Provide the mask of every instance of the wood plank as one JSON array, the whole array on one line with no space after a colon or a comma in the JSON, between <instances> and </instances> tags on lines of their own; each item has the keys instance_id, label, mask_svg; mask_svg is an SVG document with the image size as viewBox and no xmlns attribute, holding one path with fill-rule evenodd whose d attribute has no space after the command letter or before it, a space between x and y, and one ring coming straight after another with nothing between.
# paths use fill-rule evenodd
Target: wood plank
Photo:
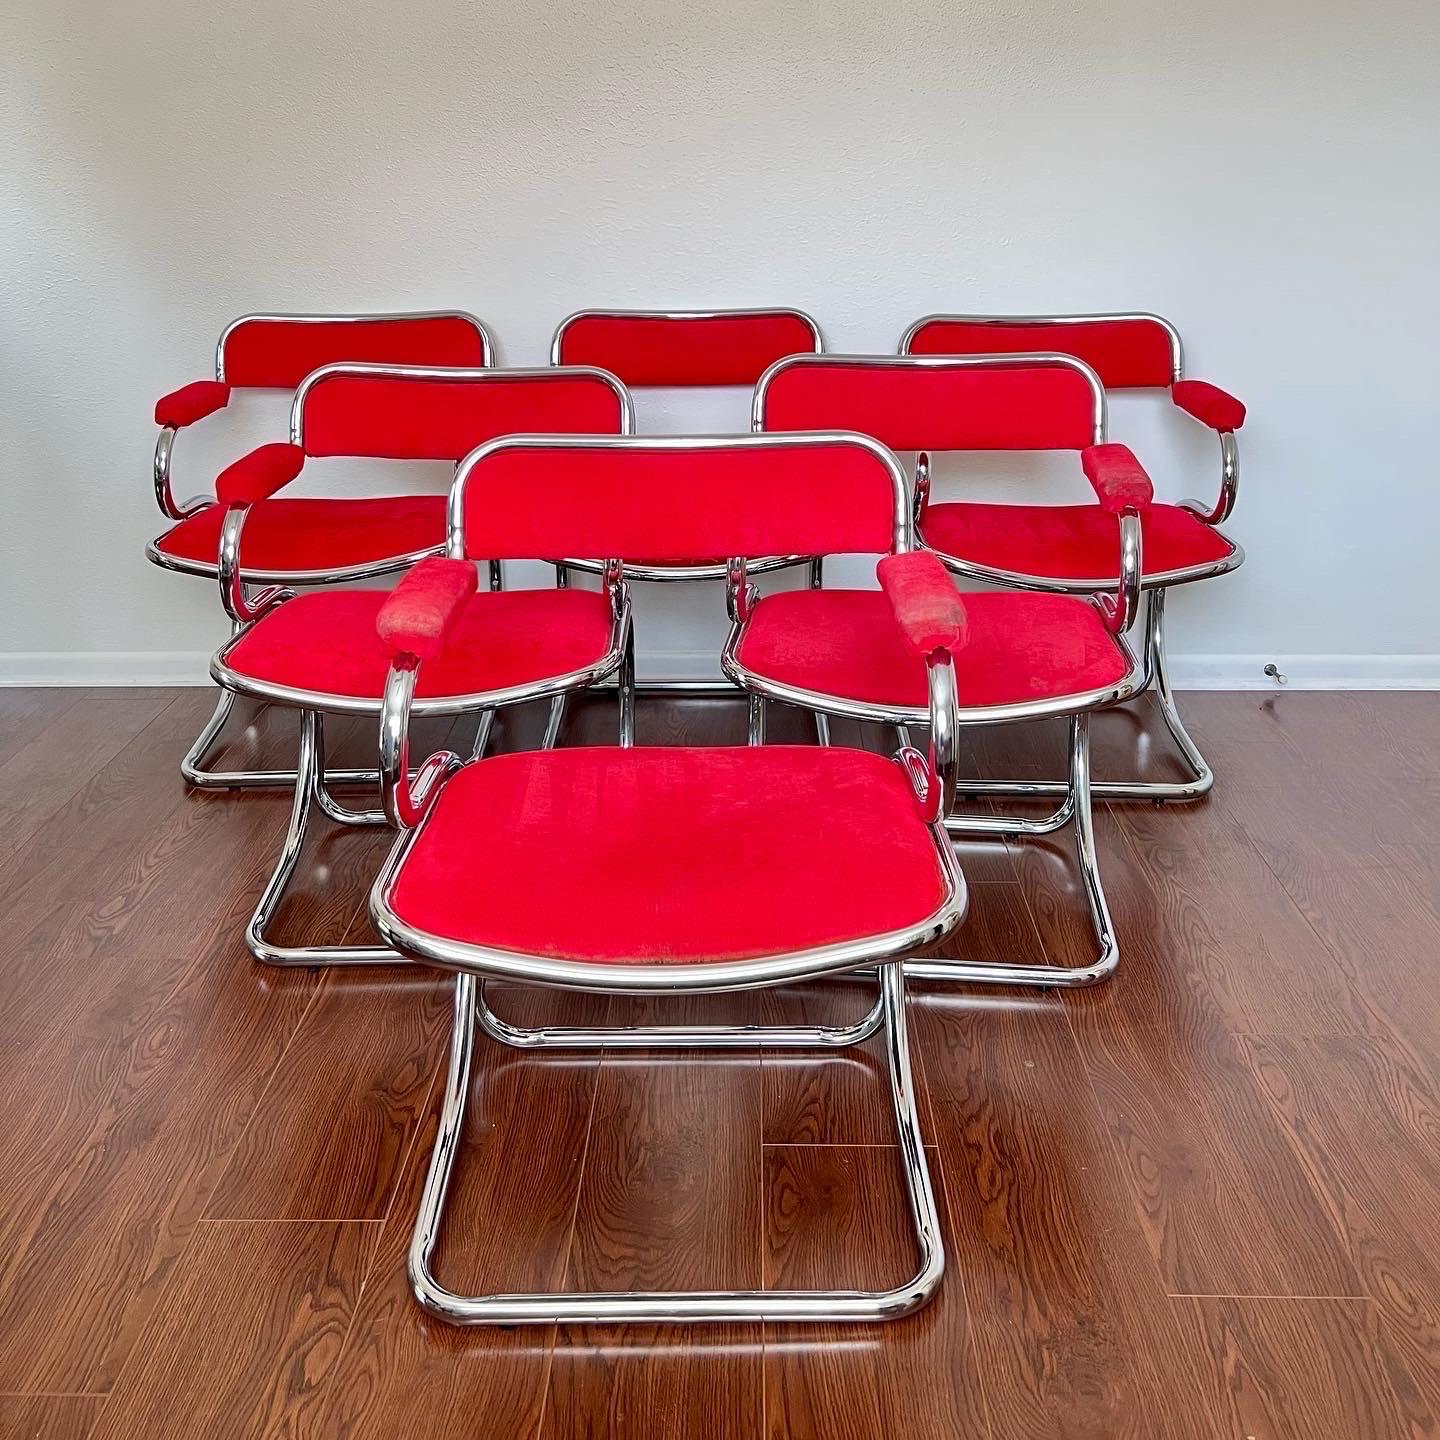
<instances>
[{"instance_id":1,"label":"wood plank","mask_svg":"<svg viewBox=\"0 0 1440 1440\"><path fill-rule=\"evenodd\" d=\"M1243 1040L1245 1056L1293 1151L1336 1217L1365 1293L1377 1304L1394 1348L1402 1354L1434 1420L1440 1418L1440 1169L1440 1091L1429 1069L1404 1050L1380 1038L1255 1036Z\"/></svg>"},{"instance_id":2,"label":"wood plank","mask_svg":"<svg viewBox=\"0 0 1440 1440\"><path fill-rule=\"evenodd\" d=\"M1225 1036L1210 1044L1187 1045L1168 1030L1114 1030L1081 1035L1086 1064L1153 1256L1171 1294L1350 1297L1363 1294L1335 1216L1287 1145L1235 1036Z\"/></svg>"},{"instance_id":3,"label":"wood plank","mask_svg":"<svg viewBox=\"0 0 1440 1440\"><path fill-rule=\"evenodd\" d=\"M419 968L388 975L385 971L329 972L272 1078L263 1101L238 1144L206 1212L206 1219L385 1219L437 1071L447 1052L453 981Z\"/></svg>"},{"instance_id":4,"label":"wood plank","mask_svg":"<svg viewBox=\"0 0 1440 1440\"><path fill-rule=\"evenodd\" d=\"M1433 1076L1440 1080L1440 1004L1435 1003L1434 958L1440 951L1440 918L1420 873L1420 848L1407 860L1401 850L1392 848L1388 865L1355 867L1323 864L1290 873L1283 886L1317 937L1317 964L1332 963L1347 974L1351 985L1376 1016L1371 1031L1401 1045L1430 1065Z\"/></svg>"},{"instance_id":5,"label":"wood plank","mask_svg":"<svg viewBox=\"0 0 1440 1440\"><path fill-rule=\"evenodd\" d=\"M186 794L175 769L213 697L177 693L105 753L108 695L0 693L0 762L55 776L57 801L0 876L0 910L10 941L0 1002L0 1388L42 1393L0 1397L0 1426L79 1440L99 1412L106 1386L129 1407L105 1425L140 1434L170 1375L147 1347L171 1325L209 1214L317 1216L315 1234L346 1213L389 1217L351 1324L326 1327L308 1377L283 1363L292 1265L216 1251L201 1310L223 1294L246 1337L215 1370L235 1395L273 1398L259 1423L319 1438L487 1427L502 1435L903 1433L1044 1438L1430 1435L1440 1411L1437 1155L1440 1023L1429 962L1440 949L1440 793L1428 779L1440 754L1440 702L1432 696L1192 695L1181 703L1221 778L1206 805L1105 809L1099 839L1125 958L1110 984L1067 995L925 986L911 1007L922 1103L948 1202L949 1271L936 1304L900 1325L848 1335L748 1327L580 1330L535 1330L458 1330L426 1316L410 1298L404 1259L430 1143L423 1093L445 1037L443 983L412 973L330 976L307 1017L317 977L254 967L238 935L284 832L286 795ZM510 1052L481 1039L474 1100L437 1268L459 1290L563 1285L582 1180L586 1192L574 1263L602 1283L750 1283L834 1272L837 1281L909 1259L878 1050L845 1057L639 1062L606 1058ZM1078 952L1090 942L1067 848L1020 843L967 857L973 912L949 948L987 958ZM869 982L833 982L761 995L613 1001L495 985L495 1005L517 1024L844 1018L862 1010ZM322 941L365 934L364 892L385 838L319 828L284 935ZM740 743L745 723L740 702L645 702L640 733L651 743ZM1097 770L1167 745L1151 714L1097 727ZM994 735L993 760L1058 774L1064 727ZM293 715L263 710L237 746L277 765L293 754ZM162 1418L184 1434L221 1433L200 1398L198 1358ZM613 743L614 704L608 697L574 706L563 743ZM544 705L501 717L498 749L538 743ZM369 760L369 722L332 726L336 764ZM775 706L770 737L810 744L809 717ZM890 733L837 725L836 742L890 749ZM1166 1290L1208 1285L1252 1292L1242 1299L1169 1298ZM1334 1285L1352 1299L1263 1299L1273 1285L1307 1294ZM224 1223L216 1231L284 1233L290 1224Z\"/></svg>"},{"instance_id":6,"label":"wood plank","mask_svg":"<svg viewBox=\"0 0 1440 1440\"><path fill-rule=\"evenodd\" d=\"M287 797L270 793L186 792L176 772L176 753L199 722L203 692L186 692L80 786L49 820L46 830L68 857L41 879L44 898L91 901L83 929L91 943L119 957L183 950L198 953L216 933L236 934L236 918L250 906L273 859L289 805ZM28 858L0 895L0 902L24 913L34 901L28 890L36 878L35 861Z\"/></svg>"},{"instance_id":7,"label":"wood plank","mask_svg":"<svg viewBox=\"0 0 1440 1440\"><path fill-rule=\"evenodd\" d=\"M1266 1440L1373 1440L1377 1437L1421 1436L1433 1433L1433 1419L1412 1409L1393 1384L1396 1366L1373 1303L1359 1300L1270 1300L1211 1298L1175 1301L1203 1340L1217 1419L1216 1434L1262 1437Z\"/></svg>"},{"instance_id":8,"label":"wood plank","mask_svg":"<svg viewBox=\"0 0 1440 1440\"><path fill-rule=\"evenodd\" d=\"M104 1402L104 1397L83 1395L53 1395L25 1396L0 1394L0 1435L9 1440L86 1440Z\"/></svg>"},{"instance_id":9,"label":"wood plank","mask_svg":"<svg viewBox=\"0 0 1440 1440\"><path fill-rule=\"evenodd\" d=\"M124 1059L81 1141L63 1165L25 1176L8 1201L15 1239L0 1260L0 1332L5 1338L10 1386L21 1391L91 1391L109 1388L182 1252L317 985L313 972L265 972L227 962L224 946L192 968L162 1006L129 1033Z\"/></svg>"},{"instance_id":10,"label":"wood plank","mask_svg":"<svg viewBox=\"0 0 1440 1440\"><path fill-rule=\"evenodd\" d=\"M1266 695L1268 716L1299 752L1315 760L1324 756L1337 776L1354 769L1403 781L1428 768L1423 759L1440 755L1440 703L1434 694L1287 691Z\"/></svg>"},{"instance_id":11,"label":"wood plank","mask_svg":"<svg viewBox=\"0 0 1440 1440\"><path fill-rule=\"evenodd\" d=\"M763 1141L767 1145L896 1145L896 1131L883 1035L878 1033L862 1044L835 1051L763 1049L762 1054ZM819 981L764 994L765 1024L850 1024L868 1009L876 997L876 982L857 978ZM929 1103L923 1073L916 1067L917 1102L923 1126L929 1121Z\"/></svg>"},{"instance_id":12,"label":"wood plank","mask_svg":"<svg viewBox=\"0 0 1440 1440\"><path fill-rule=\"evenodd\" d=\"M1122 966L1128 937L1137 975L1128 990L1123 1014L1116 1014L1103 991L1087 997L1076 1012L1092 1023L1108 1019L1132 1028L1170 1022L1185 1008L1206 1013L1218 1028L1231 1032L1284 1030L1309 1035L1367 1032L1375 1019L1351 982L1351 968L1335 964L1317 945L1314 931L1254 848L1243 828L1224 807L1208 803L1190 807L1116 806L1114 814L1135 860L1116 896L1116 916L1122 940ZM1186 1028L1197 1034L1206 1027L1192 1018Z\"/></svg>"},{"instance_id":13,"label":"wood plank","mask_svg":"<svg viewBox=\"0 0 1440 1440\"><path fill-rule=\"evenodd\" d=\"M398 1434L466 1434L482 1423L487 1435L533 1437L544 1405L553 1339L553 1327L461 1329L436 1320L415 1304L406 1275L406 1257L434 1141L439 1085L424 1127L417 1138L345 1346L312 1430L315 1440L339 1434L350 1440L389 1440ZM539 1056L505 1049L480 1037L467 1116L436 1261L436 1274L455 1291L476 1293L559 1288L563 1280L599 1063L598 1056ZM542 1024L545 995L514 986L506 998L506 1015L517 1023Z\"/></svg>"},{"instance_id":14,"label":"wood plank","mask_svg":"<svg viewBox=\"0 0 1440 1440\"><path fill-rule=\"evenodd\" d=\"M48 730L63 713L91 702L98 692L67 687L39 688L0 687L0 766L4 765L18 752L33 744L37 736ZM8 794L2 803L9 803ZM166 691L167 702L171 695Z\"/></svg>"},{"instance_id":15,"label":"wood plank","mask_svg":"<svg viewBox=\"0 0 1440 1440\"><path fill-rule=\"evenodd\" d=\"M895 1144L894 1118L882 1038L879 1034L864 1044L831 1054L802 1051L764 1051L764 1136L766 1144ZM970 906L961 928L935 951L938 956L982 963L1044 961L1042 946L1020 887L1016 883L988 882L970 885ZM874 995L873 981L838 978L768 991L762 997L766 1024L844 1024L858 1018ZM922 1125L928 1134L933 1122L923 1053L911 1057L917 1076L917 1099ZM960 978L953 982L953 993L971 995L976 992ZM1003 1004L1006 991L996 986L990 992Z\"/></svg>"},{"instance_id":16,"label":"wood plank","mask_svg":"<svg viewBox=\"0 0 1440 1440\"><path fill-rule=\"evenodd\" d=\"M1215 1028L1218 1018L1204 985L1185 972L1191 955L1183 943L1166 943L1163 912L1156 888L1127 837L1123 807L1096 806L1095 825L1098 862L1120 950L1119 967L1106 982L1068 993L1066 1003L1098 1024L1124 1026L1161 1024L1184 1033L1207 1034ZM1069 829L1056 835L1016 841L1012 847L1016 873L1039 940L1032 952L1050 963L1074 967L1093 963L1098 953Z\"/></svg>"},{"instance_id":17,"label":"wood plank","mask_svg":"<svg viewBox=\"0 0 1440 1440\"><path fill-rule=\"evenodd\" d=\"M374 1223L289 1222L269 1224L204 1224L175 1269L166 1297L137 1342L134 1354L107 1401L90 1440L167 1440L200 1440L205 1437L247 1440L294 1435L319 1401L351 1323L375 1238Z\"/></svg>"},{"instance_id":18,"label":"wood plank","mask_svg":"<svg viewBox=\"0 0 1440 1440\"><path fill-rule=\"evenodd\" d=\"M978 1002L926 990L911 1004L915 1033L926 1058L948 1204L951 1275L962 1282L968 1300L973 1340L994 1435L1000 1436L1213 1440L1183 1338L1166 1306L1158 1269L1144 1241L1058 997L1010 997Z\"/></svg>"},{"instance_id":19,"label":"wood plank","mask_svg":"<svg viewBox=\"0 0 1440 1440\"><path fill-rule=\"evenodd\" d=\"M1092 720L1092 773L1095 779L1173 781L1189 778L1174 755L1174 747L1153 698L1147 695L1130 704L1096 714ZM1068 772L1068 719L1061 718L983 727L970 731L979 776L996 779L1063 780Z\"/></svg>"},{"instance_id":20,"label":"wood plank","mask_svg":"<svg viewBox=\"0 0 1440 1440\"><path fill-rule=\"evenodd\" d=\"M52 821L77 791L175 701L172 691L108 689L66 691L63 698L22 713L16 724L28 727L8 740L0 772L0 857L20 854L42 835L53 832Z\"/></svg>"},{"instance_id":21,"label":"wood plank","mask_svg":"<svg viewBox=\"0 0 1440 1440\"><path fill-rule=\"evenodd\" d=\"M746 1051L726 1055L644 1051L606 1054L600 1073L566 1282L578 1289L756 1288L761 1282L761 1205L760 1182L761 1074L758 1054ZM754 1324L703 1327L561 1327L554 1354L541 1436L582 1434L759 1436L761 1429L761 1335Z\"/></svg>"},{"instance_id":22,"label":"wood plank","mask_svg":"<svg viewBox=\"0 0 1440 1440\"><path fill-rule=\"evenodd\" d=\"M1348 867L1386 864L1388 844L1423 844L1433 840L1435 815L1440 812L1440 781L1427 771L1398 775L1370 765L1377 752L1372 748L1360 752L1354 761L1334 756L1330 763L1317 763L1309 757L1263 781L1225 788L1216 799L1238 821L1268 866L1284 883L1313 869L1332 868L1341 857Z\"/></svg>"},{"instance_id":23,"label":"wood plank","mask_svg":"<svg viewBox=\"0 0 1440 1440\"><path fill-rule=\"evenodd\" d=\"M991 1432L970 1333L963 1276L953 1262L939 1294L917 1314L884 1325L812 1326L767 1324L765 1332L765 1405L768 1436L775 1440L867 1440L876 1436L912 1436L919 1440L989 1440ZM802 1145L765 1148L766 1212L765 1284L772 1287L880 1288L900 1283L915 1272L916 1254L896 1149L873 1146ZM951 1231L941 1194L942 1236ZM937 1153L928 1154L938 1189Z\"/></svg>"}]
</instances>

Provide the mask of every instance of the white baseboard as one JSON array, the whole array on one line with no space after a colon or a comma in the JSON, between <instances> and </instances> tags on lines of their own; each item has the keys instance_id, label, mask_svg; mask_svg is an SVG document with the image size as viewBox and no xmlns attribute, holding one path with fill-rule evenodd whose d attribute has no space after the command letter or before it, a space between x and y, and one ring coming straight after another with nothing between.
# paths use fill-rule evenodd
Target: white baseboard
<instances>
[{"instance_id":1,"label":"white baseboard","mask_svg":"<svg viewBox=\"0 0 1440 1440\"><path fill-rule=\"evenodd\" d=\"M1271 655L1181 655L1171 655L1171 678L1176 689L1225 691L1234 690L1440 690L1440 655L1304 655L1275 657ZM671 651L639 655L636 668L640 679L673 679L721 675L714 654L701 651ZM1283 686L1265 674L1264 667L1273 660L1286 678Z\"/></svg>"},{"instance_id":2,"label":"white baseboard","mask_svg":"<svg viewBox=\"0 0 1440 1440\"><path fill-rule=\"evenodd\" d=\"M1171 656L1171 681L1176 689L1203 690L1328 690L1345 691L1440 690L1440 654L1388 654L1229 655L1179 654ZM1266 664L1275 663L1284 677L1283 685L1264 673Z\"/></svg>"},{"instance_id":3,"label":"white baseboard","mask_svg":"<svg viewBox=\"0 0 1440 1440\"><path fill-rule=\"evenodd\" d=\"M189 652L144 651L136 652L0 652L0 687L140 687L211 686L208 667L213 651Z\"/></svg>"},{"instance_id":4,"label":"white baseboard","mask_svg":"<svg viewBox=\"0 0 1440 1440\"><path fill-rule=\"evenodd\" d=\"M1181 655L1172 656L1172 678L1177 689L1210 690L1265 690L1283 688L1263 673L1266 663L1278 663L1290 690L1440 690L1440 655ZM62 687L209 686L209 652L0 652L0 687ZM720 677L713 651L661 651L639 657L640 679Z\"/></svg>"}]
</instances>

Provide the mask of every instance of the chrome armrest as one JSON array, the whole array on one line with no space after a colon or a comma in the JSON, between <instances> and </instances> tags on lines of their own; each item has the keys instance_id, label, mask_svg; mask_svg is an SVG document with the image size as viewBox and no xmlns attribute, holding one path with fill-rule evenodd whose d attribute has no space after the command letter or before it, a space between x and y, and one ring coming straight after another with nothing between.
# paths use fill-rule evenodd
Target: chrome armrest
<instances>
[{"instance_id":1,"label":"chrome armrest","mask_svg":"<svg viewBox=\"0 0 1440 1440\"><path fill-rule=\"evenodd\" d=\"M414 656L401 654L393 658L383 695L379 743L380 751L379 766L382 806L387 819L399 830L412 829L427 814L449 776L461 767L460 757L451 751L439 751L429 756L419 769L412 784L409 767L409 732L410 712L420 663Z\"/></svg>"},{"instance_id":2,"label":"chrome armrest","mask_svg":"<svg viewBox=\"0 0 1440 1440\"><path fill-rule=\"evenodd\" d=\"M926 755L906 744L897 752L896 759L907 772L926 820L932 824L941 823L954 809L959 777L959 738L957 682L953 658L947 650L937 650L927 660L929 700L929 741Z\"/></svg>"},{"instance_id":3,"label":"chrome armrest","mask_svg":"<svg viewBox=\"0 0 1440 1440\"><path fill-rule=\"evenodd\" d=\"M250 508L247 504L228 507L222 522L218 559L218 579L222 603L227 614L237 626L251 623L285 600L293 598L295 591L278 585L266 587L251 596L242 577L239 560L241 534Z\"/></svg>"},{"instance_id":4,"label":"chrome armrest","mask_svg":"<svg viewBox=\"0 0 1440 1440\"><path fill-rule=\"evenodd\" d=\"M743 557L730 557L727 562L726 585L726 598L727 612L733 624L742 625L747 622L760 595L757 586L747 579L747 560Z\"/></svg>"},{"instance_id":5,"label":"chrome armrest","mask_svg":"<svg viewBox=\"0 0 1440 1440\"><path fill-rule=\"evenodd\" d=\"M1129 631L1138 613L1143 569L1143 541L1140 515L1133 509L1127 509L1119 515L1120 561L1119 579L1116 595L1100 595L1096 602L1107 627L1112 634L1121 635Z\"/></svg>"},{"instance_id":6,"label":"chrome armrest","mask_svg":"<svg viewBox=\"0 0 1440 1440\"><path fill-rule=\"evenodd\" d=\"M914 476L913 505L913 520L918 524L929 501L931 485L930 474L930 457L927 451L917 452Z\"/></svg>"},{"instance_id":7,"label":"chrome armrest","mask_svg":"<svg viewBox=\"0 0 1440 1440\"><path fill-rule=\"evenodd\" d=\"M160 430L155 449L153 467L154 486L157 503L166 518L176 521L183 520L213 502L211 497L203 495L193 497L182 505L177 504L173 496L170 471L174 440L178 430L172 426L163 426Z\"/></svg>"},{"instance_id":8,"label":"chrome armrest","mask_svg":"<svg viewBox=\"0 0 1440 1440\"><path fill-rule=\"evenodd\" d=\"M1234 431L1220 431L1218 434L1221 452L1221 476L1220 493L1213 507L1207 509L1202 501L1191 499L1181 502L1181 508L1193 514L1205 524L1213 526L1224 522L1232 512L1237 499L1239 474L1238 442Z\"/></svg>"},{"instance_id":9,"label":"chrome armrest","mask_svg":"<svg viewBox=\"0 0 1440 1440\"><path fill-rule=\"evenodd\" d=\"M609 598L611 603L612 621L618 623L626 609L629 597L628 584L624 578L623 563L618 559L610 559L605 562L602 574L602 589ZM557 585L563 587L557 575Z\"/></svg>"}]
</instances>

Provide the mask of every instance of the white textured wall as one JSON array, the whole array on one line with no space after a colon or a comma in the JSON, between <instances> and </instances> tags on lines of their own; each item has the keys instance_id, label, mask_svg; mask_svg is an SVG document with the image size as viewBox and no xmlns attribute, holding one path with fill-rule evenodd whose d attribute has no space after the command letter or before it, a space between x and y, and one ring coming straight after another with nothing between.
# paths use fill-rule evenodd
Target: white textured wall
<instances>
[{"instance_id":1,"label":"white textured wall","mask_svg":"<svg viewBox=\"0 0 1440 1440\"><path fill-rule=\"evenodd\" d=\"M146 565L141 547L159 525L148 478L155 396L206 371L221 322L244 309L470 308L493 324L506 363L540 363L556 319L582 304L706 306L794 302L818 316L834 349L892 349L905 322L927 310L1159 309L1187 334L1191 373L1234 388L1251 406L1236 532L1251 556L1240 573L1175 599L1175 650L1194 657L1274 658L1303 675L1435 676L1440 642L1430 585L1440 560L1440 478L1432 449L1440 290L1436 279L1439 8L1429 1L986 0L505 5L293 0L198 6L140 0L112 6L0 2L0 435L6 519L0 530L0 649L9 678L49 673L165 674L165 657L208 649L223 631L209 588ZM1134 440L1170 497L1214 489L1211 440L1133 398L1114 406L1116 436ZM181 440L179 487L185 494L242 445L283 435L282 409L252 407ZM697 596L688 611L649 615L648 649L699 644L686 616L719 604ZM686 413L743 422L744 403L730 396L649 407L674 429Z\"/></svg>"}]
</instances>

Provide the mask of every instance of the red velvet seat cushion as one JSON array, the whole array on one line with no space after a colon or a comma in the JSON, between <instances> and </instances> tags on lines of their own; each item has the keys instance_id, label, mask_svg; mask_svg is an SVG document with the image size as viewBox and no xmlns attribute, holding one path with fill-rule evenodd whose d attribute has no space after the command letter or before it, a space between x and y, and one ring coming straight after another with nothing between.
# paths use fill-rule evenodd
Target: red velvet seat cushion
<instances>
[{"instance_id":1,"label":"red velvet seat cushion","mask_svg":"<svg viewBox=\"0 0 1440 1440\"><path fill-rule=\"evenodd\" d=\"M920 527L925 545L955 558L1030 576L1066 580L1118 578L1120 557L1117 517L1096 504L1065 506L959 503L932 504L925 510ZM1154 504L1142 516L1144 572L1147 578L1227 559L1234 547L1219 533L1176 505Z\"/></svg>"},{"instance_id":2,"label":"red velvet seat cushion","mask_svg":"<svg viewBox=\"0 0 1440 1440\"><path fill-rule=\"evenodd\" d=\"M367 498L271 498L256 504L247 518L241 539L241 568L269 574L346 569L443 546L446 538L446 496L442 494ZM175 525L155 543L160 553L216 566L224 507L213 504Z\"/></svg>"},{"instance_id":3,"label":"red velvet seat cushion","mask_svg":"<svg viewBox=\"0 0 1440 1440\"><path fill-rule=\"evenodd\" d=\"M478 593L470 598L437 657L420 665L416 694L422 699L510 688L567 673L599 660L609 649L611 626L610 601L599 591L543 589ZM340 696L380 699L390 663L390 651L377 633L377 617L390 592L373 590L307 592L277 607L243 634L224 656L231 668L258 682Z\"/></svg>"},{"instance_id":4,"label":"red velvet seat cushion","mask_svg":"<svg viewBox=\"0 0 1440 1440\"><path fill-rule=\"evenodd\" d=\"M822 589L771 594L757 604L736 653L748 670L773 681L859 702L925 708L928 702L926 661L903 648L888 599L882 592ZM960 708L998 705L1078 694L1114 683L1129 671L1129 662L1091 605L1080 597L1010 592L965 593L966 636L954 653Z\"/></svg>"},{"instance_id":5,"label":"red velvet seat cushion","mask_svg":"<svg viewBox=\"0 0 1440 1440\"><path fill-rule=\"evenodd\" d=\"M429 934L521 953L589 963L698 963L750 958L876 936L925 921L944 904L948 890L931 837L904 772L889 758L845 748L764 746L749 748L590 748L509 754L473 763L450 779L399 872L390 899L400 920Z\"/></svg>"}]
</instances>

